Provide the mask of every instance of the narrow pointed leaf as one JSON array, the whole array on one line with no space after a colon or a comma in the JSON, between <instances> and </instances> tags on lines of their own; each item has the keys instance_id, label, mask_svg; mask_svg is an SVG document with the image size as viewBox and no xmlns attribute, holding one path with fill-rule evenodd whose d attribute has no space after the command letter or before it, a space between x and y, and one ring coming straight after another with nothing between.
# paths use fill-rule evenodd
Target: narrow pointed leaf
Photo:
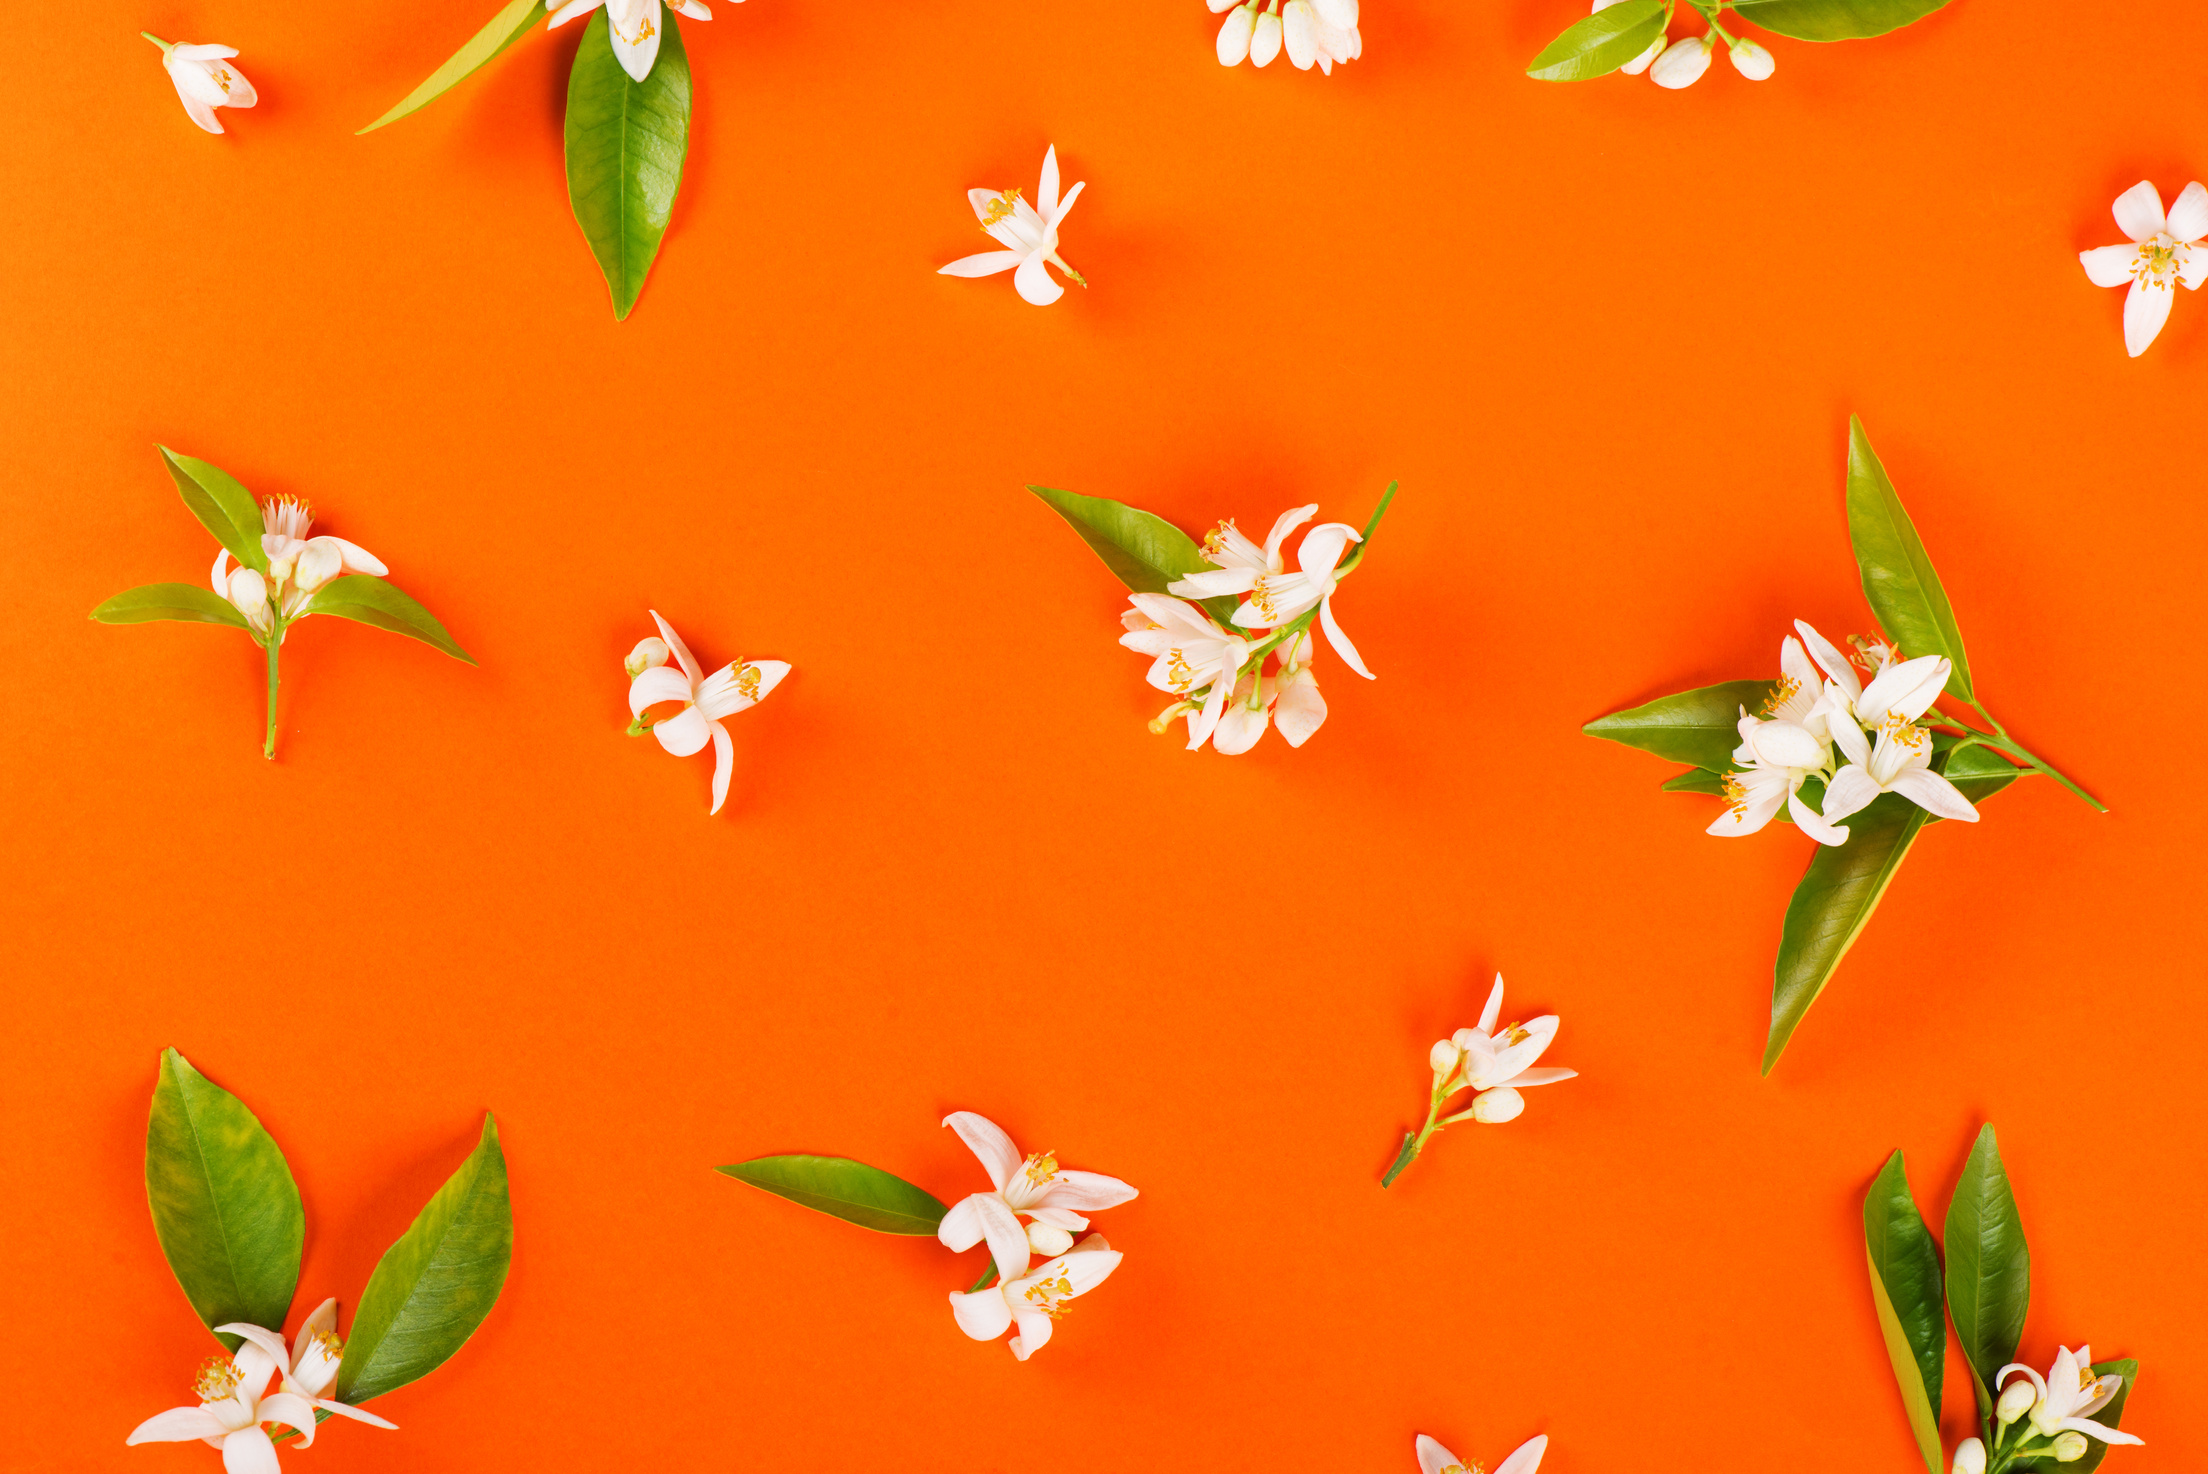
<instances>
[{"instance_id":1,"label":"narrow pointed leaf","mask_svg":"<svg viewBox=\"0 0 2208 1474\"><path fill-rule=\"evenodd\" d=\"M1528 75L1538 80L1577 81L1605 75L1634 60L1664 33L1665 6L1661 0L1625 0L1579 20L1556 38L1528 65Z\"/></svg>"},{"instance_id":2,"label":"narrow pointed leaf","mask_svg":"<svg viewBox=\"0 0 2208 1474\"><path fill-rule=\"evenodd\" d=\"M1998 1151L1994 1127L1982 1127L1951 1199L1944 1234L1947 1302L1959 1342L1970 1368L1980 1416L1991 1411L1990 1391L2000 1367L2014 1360L2027 1313L2030 1291L2030 1255L2018 1209Z\"/></svg>"},{"instance_id":3,"label":"narrow pointed leaf","mask_svg":"<svg viewBox=\"0 0 2208 1474\"><path fill-rule=\"evenodd\" d=\"M92 611L90 619L111 624L129 624L158 621L203 622L233 626L250 632L252 626L234 606L207 587L192 584L166 583L142 586L125 591L103 602Z\"/></svg>"},{"instance_id":4,"label":"narrow pointed leaf","mask_svg":"<svg viewBox=\"0 0 2208 1474\"><path fill-rule=\"evenodd\" d=\"M1806 41L1825 42L1875 37L1911 24L1943 7L1949 0L1735 0L1734 6L1742 20L1777 34Z\"/></svg>"},{"instance_id":5,"label":"narrow pointed leaf","mask_svg":"<svg viewBox=\"0 0 2208 1474\"><path fill-rule=\"evenodd\" d=\"M1967 800L1977 805L2028 773L2000 755L1982 746L1974 745L1955 752L1944 765L1943 772ZM1938 816L1934 816L1927 822L1939 822Z\"/></svg>"},{"instance_id":6,"label":"narrow pointed leaf","mask_svg":"<svg viewBox=\"0 0 2208 1474\"><path fill-rule=\"evenodd\" d=\"M1723 797L1725 773L1697 767L1690 769L1667 780L1661 786L1661 791L1692 793Z\"/></svg>"},{"instance_id":7,"label":"narrow pointed leaf","mask_svg":"<svg viewBox=\"0 0 2208 1474\"><path fill-rule=\"evenodd\" d=\"M933 1236L948 1207L919 1187L893 1175L851 1159L800 1154L764 1157L715 1169L721 1173L820 1212L877 1232L917 1236Z\"/></svg>"},{"instance_id":8,"label":"narrow pointed leaf","mask_svg":"<svg viewBox=\"0 0 2208 1474\"><path fill-rule=\"evenodd\" d=\"M1864 592L1886 635L1908 656L1945 655L1954 667L1946 688L1966 701L1975 701L1970 669L1958 625L1939 578L1916 531L1858 419L1851 417L1846 499L1850 534Z\"/></svg>"},{"instance_id":9,"label":"narrow pointed leaf","mask_svg":"<svg viewBox=\"0 0 2208 1474\"><path fill-rule=\"evenodd\" d=\"M1583 726L1584 733L1648 751L1664 758L1721 773L1732 767L1731 754L1740 743L1738 723L1742 709L1756 715L1777 685L1772 681L1734 681L1682 692L1600 718Z\"/></svg>"},{"instance_id":10,"label":"narrow pointed leaf","mask_svg":"<svg viewBox=\"0 0 2208 1474\"><path fill-rule=\"evenodd\" d=\"M157 1237L171 1268L195 1312L208 1327L239 1322L281 1330L298 1282L305 1219L298 1191L281 1150L242 1101L206 1079L173 1048L163 1053L149 1120L145 1163L148 1201ZM241 1338L223 1333L218 1339L234 1351Z\"/></svg>"},{"instance_id":11,"label":"narrow pointed leaf","mask_svg":"<svg viewBox=\"0 0 2208 1474\"><path fill-rule=\"evenodd\" d=\"M487 1113L478 1145L379 1262L361 1296L345 1345L334 1394L337 1401L355 1405L418 1379L444 1363L474 1334L497 1300L510 1266L513 1228L506 1167L494 1119Z\"/></svg>"},{"instance_id":12,"label":"narrow pointed leaf","mask_svg":"<svg viewBox=\"0 0 2208 1474\"><path fill-rule=\"evenodd\" d=\"M313 594L308 610L314 615L333 615L418 639L470 665L477 664L454 640L435 617L401 590L374 575L355 574L336 577Z\"/></svg>"},{"instance_id":13,"label":"narrow pointed leaf","mask_svg":"<svg viewBox=\"0 0 2208 1474\"><path fill-rule=\"evenodd\" d=\"M2138 1362L2134 1359L2126 1358L2094 1363L2091 1369L2096 1377L2112 1374L2123 1376L2123 1386L2105 1407L2091 1415L2091 1420L2113 1429L2120 1427L2120 1418L2138 1376ZM2111 1445L2089 1437L2087 1453L2079 1460L2062 1468L2088 1474L2098 1468Z\"/></svg>"},{"instance_id":14,"label":"narrow pointed leaf","mask_svg":"<svg viewBox=\"0 0 2208 1474\"><path fill-rule=\"evenodd\" d=\"M1116 501L1032 485L1028 489L1057 511L1125 586L1135 592L1167 593L1169 583L1215 566L1205 560L1200 545L1166 520ZM1238 602L1229 595L1198 601L1222 625L1230 621Z\"/></svg>"},{"instance_id":15,"label":"narrow pointed leaf","mask_svg":"<svg viewBox=\"0 0 2208 1474\"><path fill-rule=\"evenodd\" d=\"M1770 1026L1762 1070L1768 1076L1796 1030L1871 916L1929 815L1900 795L1888 793L1845 820L1850 838L1840 847L1819 846L1786 911L1776 964Z\"/></svg>"},{"instance_id":16,"label":"narrow pointed leaf","mask_svg":"<svg viewBox=\"0 0 2208 1474\"><path fill-rule=\"evenodd\" d=\"M415 112L460 82L547 19L547 11L539 0L511 0L496 16L404 99L357 133L366 134Z\"/></svg>"},{"instance_id":17,"label":"narrow pointed leaf","mask_svg":"<svg viewBox=\"0 0 2208 1474\"><path fill-rule=\"evenodd\" d=\"M1946 1347L1941 1270L1937 1250L1910 1190L1902 1153L1895 1151L1865 1196L1863 1215L1870 1284L1878 1319L1912 1433L1930 1474L1942 1474L1942 1448L1939 1429Z\"/></svg>"},{"instance_id":18,"label":"narrow pointed leaf","mask_svg":"<svg viewBox=\"0 0 2208 1474\"><path fill-rule=\"evenodd\" d=\"M186 504L203 526L244 566L265 574L269 564L260 540L263 533L261 510L249 491L220 468L193 457L179 455L161 446L161 455Z\"/></svg>"},{"instance_id":19,"label":"narrow pointed leaf","mask_svg":"<svg viewBox=\"0 0 2208 1474\"><path fill-rule=\"evenodd\" d=\"M639 296L667 228L684 167L691 108L691 75L673 11L663 12L661 45L650 73L641 84L629 77L611 47L604 7L592 14L571 69L565 127L566 166L571 206L607 281L617 319L626 319Z\"/></svg>"}]
</instances>

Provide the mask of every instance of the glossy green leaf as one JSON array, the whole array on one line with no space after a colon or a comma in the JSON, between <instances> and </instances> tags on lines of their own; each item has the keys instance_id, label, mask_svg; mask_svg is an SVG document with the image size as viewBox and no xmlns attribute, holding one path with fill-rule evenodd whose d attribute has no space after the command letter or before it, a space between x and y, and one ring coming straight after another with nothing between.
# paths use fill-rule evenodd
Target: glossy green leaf
<instances>
[{"instance_id":1,"label":"glossy green leaf","mask_svg":"<svg viewBox=\"0 0 2208 1474\"><path fill-rule=\"evenodd\" d=\"M640 294L669 222L684 165L691 108L691 75L673 11L662 12L663 36L654 64L644 83L629 78L610 45L605 8L593 12L571 69L565 127L566 164L571 206L608 283L617 319L626 319Z\"/></svg>"},{"instance_id":2,"label":"glossy green leaf","mask_svg":"<svg viewBox=\"0 0 2208 1474\"><path fill-rule=\"evenodd\" d=\"M1737 725L1743 708L1756 715L1777 684L1772 681L1733 681L1679 693L1597 719L1582 728L1585 733L1645 750L1664 758L1721 773L1731 767L1731 752L1741 743Z\"/></svg>"},{"instance_id":3,"label":"glossy green leaf","mask_svg":"<svg viewBox=\"0 0 2208 1474\"><path fill-rule=\"evenodd\" d=\"M2093 1363L2092 1370L2096 1377L2112 1374L2123 1376L2123 1386L2105 1407L2091 1415L2092 1420L2113 1429L2120 1427L2121 1416L2138 1374L2138 1362L2134 1359L2126 1358ZM2058 1466L2064 1470L2087 1474L2098 1468L2111 1445L2089 1437L2087 1453L2073 1464Z\"/></svg>"},{"instance_id":4,"label":"glossy green leaf","mask_svg":"<svg viewBox=\"0 0 2208 1474\"><path fill-rule=\"evenodd\" d=\"M1957 1337L1973 1376L1974 1391L1982 1417L1992 1408L1989 1391L2001 1367L2014 1360L2026 1317L2030 1292L2030 1256L2017 1206L1998 1151L1994 1128L1989 1124L1981 1129L1951 1199L1944 1234L1947 1300Z\"/></svg>"},{"instance_id":5,"label":"glossy green leaf","mask_svg":"<svg viewBox=\"0 0 2208 1474\"><path fill-rule=\"evenodd\" d=\"M1945 655L1954 668L1946 689L1966 701L1975 701L1971 673L1955 616L1931 560L1857 418L1851 417L1846 499L1850 534L1864 592L1886 635L1908 656Z\"/></svg>"},{"instance_id":6,"label":"glossy green leaf","mask_svg":"<svg viewBox=\"0 0 2208 1474\"><path fill-rule=\"evenodd\" d=\"M158 449L189 510L242 565L265 574L269 564L260 540L264 529L259 505L242 485L219 468L193 457L180 456L164 447Z\"/></svg>"},{"instance_id":7,"label":"glossy green leaf","mask_svg":"<svg viewBox=\"0 0 2208 1474\"><path fill-rule=\"evenodd\" d=\"M1663 0L1623 0L1578 21L1549 44L1528 66L1528 75L1538 80L1577 81L1605 75L1634 60L1664 33L1666 10Z\"/></svg>"},{"instance_id":8,"label":"glossy green leaf","mask_svg":"<svg viewBox=\"0 0 2208 1474\"><path fill-rule=\"evenodd\" d=\"M1844 821L1850 832L1846 844L1836 847L1819 846L1786 911L1776 966L1770 1025L1762 1070L1768 1076L1799 1025L1870 918L1929 815L1898 794L1887 793Z\"/></svg>"},{"instance_id":9,"label":"glossy green leaf","mask_svg":"<svg viewBox=\"0 0 2208 1474\"><path fill-rule=\"evenodd\" d=\"M205 586L177 583L146 585L125 591L103 602L92 611L90 619L111 624L129 624L159 621L205 622L232 626L250 631L250 624L234 606Z\"/></svg>"},{"instance_id":10,"label":"glossy green leaf","mask_svg":"<svg viewBox=\"0 0 2208 1474\"><path fill-rule=\"evenodd\" d=\"M510 0L509 4L404 99L358 133L368 133L415 112L477 70L548 18L541 0Z\"/></svg>"},{"instance_id":11,"label":"glossy green leaf","mask_svg":"<svg viewBox=\"0 0 2208 1474\"><path fill-rule=\"evenodd\" d=\"M507 1172L494 1118L486 1114L478 1145L379 1262L358 1302L339 1368L335 1399L354 1405L419 1379L445 1362L474 1334L497 1300L509 1269L514 1235Z\"/></svg>"},{"instance_id":12,"label":"glossy green leaf","mask_svg":"<svg viewBox=\"0 0 2208 1474\"><path fill-rule=\"evenodd\" d=\"M1169 583L1214 566L1203 558L1201 546L1166 520L1116 501L1032 485L1028 489L1057 511L1123 584L1133 592L1167 593ZM1237 604L1230 595L1199 601L1222 625L1230 620Z\"/></svg>"},{"instance_id":13,"label":"glossy green leaf","mask_svg":"<svg viewBox=\"0 0 2208 1474\"><path fill-rule=\"evenodd\" d=\"M1942 1474L1942 1448L1939 1429L1946 1347L1946 1326L1943 1313L1941 1268L1937 1250L1909 1187L1902 1152L1895 1151L1866 1195L1862 1212L1870 1282L1877 1316L1913 1435L1930 1474Z\"/></svg>"},{"instance_id":14,"label":"glossy green leaf","mask_svg":"<svg viewBox=\"0 0 2208 1474\"><path fill-rule=\"evenodd\" d=\"M948 1207L919 1187L893 1175L854 1160L812 1155L766 1156L715 1170L784 1198L867 1229L892 1234L927 1236L934 1234Z\"/></svg>"},{"instance_id":15,"label":"glossy green leaf","mask_svg":"<svg viewBox=\"0 0 2208 1474\"><path fill-rule=\"evenodd\" d=\"M310 613L334 615L420 640L472 666L477 662L455 643L440 622L410 596L374 575L356 574L336 577L312 595Z\"/></svg>"},{"instance_id":16,"label":"glossy green leaf","mask_svg":"<svg viewBox=\"0 0 2208 1474\"><path fill-rule=\"evenodd\" d=\"M297 1286L305 1221L298 1191L281 1150L240 1100L206 1079L173 1048L163 1053L149 1120L145 1163L148 1200L158 1241L193 1310L209 1328L234 1321L281 1330ZM224 1333L219 1339L234 1351L241 1339Z\"/></svg>"},{"instance_id":17,"label":"glossy green leaf","mask_svg":"<svg viewBox=\"0 0 2208 1474\"><path fill-rule=\"evenodd\" d=\"M1952 754L1944 766L1943 772L1962 794L1976 806L2028 773L1984 746L1973 745ZM1930 822L1939 822L1935 816Z\"/></svg>"},{"instance_id":18,"label":"glossy green leaf","mask_svg":"<svg viewBox=\"0 0 2208 1474\"><path fill-rule=\"evenodd\" d=\"M1916 22L1944 6L1949 0L1734 0L1734 7L1742 20L1778 34L1806 41L1828 42L1879 36Z\"/></svg>"},{"instance_id":19,"label":"glossy green leaf","mask_svg":"<svg viewBox=\"0 0 2208 1474\"><path fill-rule=\"evenodd\" d=\"M1690 769L1667 780L1661 786L1661 791L1691 793L1723 797L1725 773L1699 767Z\"/></svg>"}]
</instances>

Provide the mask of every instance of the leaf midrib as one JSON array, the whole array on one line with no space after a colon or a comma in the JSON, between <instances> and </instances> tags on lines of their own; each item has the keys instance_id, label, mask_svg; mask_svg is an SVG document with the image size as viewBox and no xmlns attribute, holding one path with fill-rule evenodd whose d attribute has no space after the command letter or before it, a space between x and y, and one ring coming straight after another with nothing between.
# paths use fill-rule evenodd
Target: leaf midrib
<instances>
[{"instance_id":1,"label":"leaf midrib","mask_svg":"<svg viewBox=\"0 0 2208 1474\"><path fill-rule=\"evenodd\" d=\"M448 1219L444 1229L428 1247L428 1251L422 1258L422 1269L415 1276L405 1295L378 1333L373 1348L361 1366L361 1373L355 1383L367 1381L386 1347L391 1329L396 1326L406 1310L420 1293L423 1282L446 1242L473 1202L482 1185L484 1173L477 1171Z\"/></svg>"}]
</instances>

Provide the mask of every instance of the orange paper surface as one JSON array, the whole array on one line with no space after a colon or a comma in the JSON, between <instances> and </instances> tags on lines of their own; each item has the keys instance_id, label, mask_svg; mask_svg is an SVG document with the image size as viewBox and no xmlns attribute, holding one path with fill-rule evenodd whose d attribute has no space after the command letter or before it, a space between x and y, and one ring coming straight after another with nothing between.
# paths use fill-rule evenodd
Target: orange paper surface
<instances>
[{"instance_id":1,"label":"orange paper surface","mask_svg":"<svg viewBox=\"0 0 2208 1474\"><path fill-rule=\"evenodd\" d=\"M140 1158L158 1051L171 1044L255 1109L291 1158L309 1222L300 1302L346 1301L496 1110L512 1168L518 1244L503 1301L454 1362L376 1405L402 1432L334 1425L286 1467L404 1471L773 1468L1410 1471L1414 1430L1487 1463L1547 1431L1550 1474L1636 1469L1902 1471L1915 1457L1864 1282L1859 1196L1897 1145L1934 1226L1980 1122L1997 1124L2034 1251L2029 1361L2080 1341L2146 1364L2111 1471L2202 1464L2202 989L2190 646L2201 613L2208 302L2187 293L2143 360L2075 252L2118 240L2108 202L2143 176L2170 197L2208 162L2193 8L2152 0L2106 26L2073 11L1968 0L1884 40L1827 47L1772 39L1776 78L1543 86L1521 72L1575 5L1366 0L1365 57L1331 76L1217 66L1205 7L750 0L684 29L699 92L689 168L656 273L621 325L565 202L559 115L577 27L527 41L419 116L356 139L488 16L425 0L342 7L157 0L69 19L0 102L4 677L7 1211L0 1220L0 1399L10 1470L209 1471L206 1448L122 1446L210 1349L153 1240ZM2107 799L2105 818L2036 778L1927 833L1773 1079L1757 1078L1780 915L1811 846L1785 825L1739 843L1703 837L1715 801L1658 792L1667 764L1578 734L1582 721L1671 689L1772 673L1789 620L1866 631L1840 500L1848 413L1860 412L1946 579L1984 697L2015 733ZM1116 639L1122 592L1025 483L1130 500L1192 529L1306 502L1360 524L1390 478L1404 489L1336 609L1379 679L1318 656L1332 719L1307 746L1226 759L1142 730L1164 701ZM939 1118L957 1108L1143 1190L1099 1222L1128 1259L1028 1365L957 1333L945 1302L982 1259L848 1228L712 1173L773 1151L852 1154L955 1200L985 1179ZM233 630L93 625L85 612L129 585L203 579L214 550L161 470L157 441L316 504L321 528L368 546L482 663L327 618L289 640L278 762L262 761L260 652ZM1375 1181L1423 1107L1428 1043L1473 1019L1498 967L1512 1014L1562 1013L1550 1062L1582 1070L1505 1128L1454 1127L1386 1194ZM652 606L707 660L786 658L796 673L734 732L734 796L708 820L709 765L626 737L622 659ZM934 267L983 248L963 191L1034 184L1046 143L1086 190L1061 249L1092 283L1046 311ZM138 28L235 45L263 103L200 135ZM1960 1358L1951 1360L1948 1438L1966 1431Z\"/></svg>"}]
</instances>

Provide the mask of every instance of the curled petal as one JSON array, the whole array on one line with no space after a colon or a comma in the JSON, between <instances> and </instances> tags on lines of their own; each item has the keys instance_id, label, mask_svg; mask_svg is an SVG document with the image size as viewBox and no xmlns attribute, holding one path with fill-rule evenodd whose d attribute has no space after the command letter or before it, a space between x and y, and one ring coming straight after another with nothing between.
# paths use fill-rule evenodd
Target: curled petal
<instances>
[{"instance_id":1,"label":"curled petal","mask_svg":"<svg viewBox=\"0 0 2208 1474\"><path fill-rule=\"evenodd\" d=\"M2096 286L2110 288L2127 285L2131 279L2131 269L2138 256L2138 248L2134 245L2111 245L2080 251L2080 260L2089 279Z\"/></svg>"},{"instance_id":2,"label":"curled petal","mask_svg":"<svg viewBox=\"0 0 2208 1474\"><path fill-rule=\"evenodd\" d=\"M1523 1444L1497 1467L1495 1474L1535 1474L1547 1447L1548 1441L1546 1435L1540 1435Z\"/></svg>"},{"instance_id":3,"label":"curled petal","mask_svg":"<svg viewBox=\"0 0 2208 1474\"><path fill-rule=\"evenodd\" d=\"M1010 1136L993 1122L977 1113L961 1111L946 1116L941 1124L951 1128L978 1159L997 1193L1003 1192L1024 1160Z\"/></svg>"},{"instance_id":4,"label":"curled petal","mask_svg":"<svg viewBox=\"0 0 2208 1474\"><path fill-rule=\"evenodd\" d=\"M972 1339L987 1341L1002 1336L1012 1325L1012 1313L1000 1286L993 1286L981 1291L966 1293L952 1292L948 1297L959 1328Z\"/></svg>"},{"instance_id":5,"label":"curled petal","mask_svg":"<svg viewBox=\"0 0 2208 1474\"><path fill-rule=\"evenodd\" d=\"M257 1424L227 1434L221 1446L226 1474L281 1474L281 1467L272 1441Z\"/></svg>"},{"instance_id":6,"label":"curled petal","mask_svg":"<svg viewBox=\"0 0 2208 1474\"><path fill-rule=\"evenodd\" d=\"M1869 805L1881 792L1877 783L1864 768L1851 763L1841 768L1828 785L1823 804L1823 817L1829 823L1846 817Z\"/></svg>"},{"instance_id":7,"label":"curled petal","mask_svg":"<svg viewBox=\"0 0 2208 1474\"><path fill-rule=\"evenodd\" d=\"M671 701L688 703L692 696L692 684L676 669L661 664L645 666L632 680L627 696L632 716L640 716L651 706ZM648 657L651 652L642 652Z\"/></svg>"},{"instance_id":8,"label":"curled petal","mask_svg":"<svg viewBox=\"0 0 2208 1474\"><path fill-rule=\"evenodd\" d=\"M685 757L699 752L710 742L713 725L693 706L687 706L674 716L653 725L651 731L665 751L677 757Z\"/></svg>"},{"instance_id":9,"label":"curled petal","mask_svg":"<svg viewBox=\"0 0 2208 1474\"><path fill-rule=\"evenodd\" d=\"M1050 276L1046 266L1044 254L1038 251L1022 260L1015 273L1015 287L1022 299L1033 305L1043 306L1055 303L1064 293L1064 288Z\"/></svg>"},{"instance_id":10,"label":"curled petal","mask_svg":"<svg viewBox=\"0 0 2208 1474\"><path fill-rule=\"evenodd\" d=\"M732 740L722 721L708 720L715 756L715 767L712 782L712 801L709 811L709 817L717 815L724 806L731 779L733 760Z\"/></svg>"}]
</instances>

